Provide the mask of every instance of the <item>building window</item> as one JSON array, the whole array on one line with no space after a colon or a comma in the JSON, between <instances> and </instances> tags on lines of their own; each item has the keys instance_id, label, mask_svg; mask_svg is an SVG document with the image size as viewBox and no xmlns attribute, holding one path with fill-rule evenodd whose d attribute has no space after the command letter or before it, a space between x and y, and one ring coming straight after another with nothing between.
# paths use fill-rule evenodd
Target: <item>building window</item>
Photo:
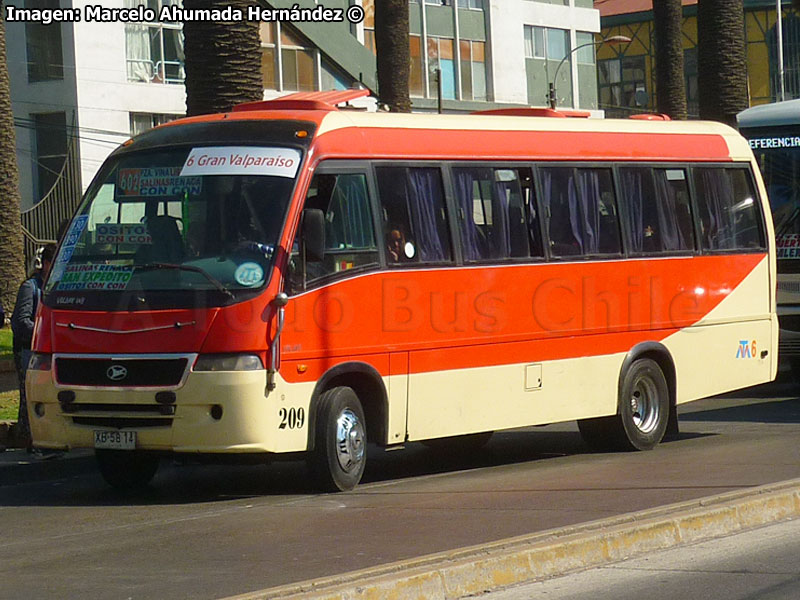
<instances>
[{"instance_id":1,"label":"building window","mask_svg":"<svg viewBox=\"0 0 800 600\"><path fill-rule=\"evenodd\" d=\"M485 43L480 41L460 40L460 67L462 100L487 101L486 84Z\"/></svg>"},{"instance_id":2,"label":"building window","mask_svg":"<svg viewBox=\"0 0 800 600\"><path fill-rule=\"evenodd\" d=\"M458 0L458 8L468 9L483 10L483 0Z\"/></svg>"},{"instance_id":3,"label":"building window","mask_svg":"<svg viewBox=\"0 0 800 600\"><path fill-rule=\"evenodd\" d=\"M588 32L580 32L576 32L576 48L580 48L576 51L577 64L595 65L596 59L596 50L594 33Z\"/></svg>"},{"instance_id":4,"label":"building window","mask_svg":"<svg viewBox=\"0 0 800 600\"><path fill-rule=\"evenodd\" d=\"M364 29L364 46L371 50L374 54L376 53L375 32L375 13L374 0L364 0L362 6L364 13L363 27Z\"/></svg>"},{"instance_id":5,"label":"building window","mask_svg":"<svg viewBox=\"0 0 800 600\"><path fill-rule=\"evenodd\" d=\"M33 82L63 79L63 64L61 26L57 21L48 25L32 22L25 22L28 81ZM36 9L59 9L59 0L26 0L25 8Z\"/></svg>"},{"instance_id":6,"label":"building window","mask_svg":"<svg viewBox=\"0 0 800 600\"><path fill-rule=\"evenodd\" d=\"M800 97L800 19L794 14L788 14L783 20L784 87L786 99L796 98ZM766 33L766 41L768 50L771 96L772 101L780 100L780 71L778 61L778 54L776 25Z\"/></svg>"},{"instance_id":7,"label":"building window","mask_svg":"<svg viewBox=\"0 0 800 600\"><path fill-rule=\"evenodd\" d=\"M58 180L66 160L68 145L68 139L66 127L66 112L61 112L33 114L35 145L35 155L36 197L41 201Z\"/></svg>"},{"instance_id":8,"label":"building window","mask_svg":"<svg viewBox=\"0 0 800 600\"><path fill-rule=\"evenodd\" d=\"M277 49L275 33L275 24L270 22L262 22L260 25L260 35L262 56L261 57L261 64L263 85L265 89L278 89L277 68Z\"/></svg>"},{"instance_id":9,"label":"building window","mask_svg":"<svg viewBox=\"0 0 800 600\"><path fill-rule=\"evenodd\" d=\"M287 25L281 25L281 47L282 77L283 89L290 91L312 91L316 90L314 49L309 44L305 44Z\"/></svg>"},{"instance_id":10,"label":"building window","mask_svg":"<svg viewBox=\"0 0 800 600\"><path fill-rule=\"evenodd\" d=\"M526 57L531 58L554 60L560 60L568 55L569 47L568 30L541 27L535 26L524 26Z\"/></svg>"},{"instance_id":11,"label":"building window","mask_svg":"<svg viewBox=\"0 0 800 600\"><path fill-rule=\"evenodd\" d=\"M618 114L624 114L641 105L646 95L646 78L645 55L618 58L598 61L598 70L600 101L600 107L612 110L618 109Z\"/></svg>"},{"instance_id":12,"label":"building window","mask_svg":"<svg viewBox=\"0 0 800 600\"><path fill-rule=\"evenodd\" d=\"M180 117L180 115L141 113L130 113L130 132L131 136L137 135L157 126L171 121Z\"/></svg>"},{"instance_id":13,"label":"building window","mask_svg":"<svg viewBox=\"0 0 800 600\"><path fill-rule=\"evenodd\" d=\"M126 37L126 52L128 80L132 81L152 83L183 84L185 78L184 67L183 37L180 23L159 22L129 23L125 25ZM163 6L175 5L180 6L182 0L149 0L148 6L158 13ZM142 2L138 0L125 0L125 8L135 8Z\"/></svg>"},{"instance_id":14,"label":"building window","mask_svg":"<svg viewBox=\"0 0 800 600\"><path fill-rule=\"evenodd\" d=\"M419 96L421 97L425 95L423 59L422 50L422 42L420 36L411 34L409 38L410 50L410 57L411 63L409 83L409 92L411 96Z\"/></svg>"},{"instance_id":15,"label":"building window","mask_svg":"<svg viewBox=\"0 0 800 600\"><path fill-rule=\"evenodd\" d=\"M456 99L455 87L454 40L450 38L427 37L427 42L429 82L432 97L437 97L437 71L441 79L442 98L452 99Z\"/></svg>"}]
</instances>

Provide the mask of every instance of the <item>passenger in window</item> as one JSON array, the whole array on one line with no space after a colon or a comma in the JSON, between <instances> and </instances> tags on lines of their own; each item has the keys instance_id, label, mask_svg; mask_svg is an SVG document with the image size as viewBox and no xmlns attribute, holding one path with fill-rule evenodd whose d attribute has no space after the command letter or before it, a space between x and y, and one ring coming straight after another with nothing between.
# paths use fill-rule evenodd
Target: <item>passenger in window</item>
<instances>
[{"instance_id":1,"label":"passenger in window","mask_svg":"<svg viewBox=\"0 0 800 600\"><path fill-rule=\"evenodd\" d=\"M391 263L398 263L406 260L405 248L406 244L405 237L401 229L395 228L390 230L387 236L387 261Z\"/></svg>"}]
</instances>

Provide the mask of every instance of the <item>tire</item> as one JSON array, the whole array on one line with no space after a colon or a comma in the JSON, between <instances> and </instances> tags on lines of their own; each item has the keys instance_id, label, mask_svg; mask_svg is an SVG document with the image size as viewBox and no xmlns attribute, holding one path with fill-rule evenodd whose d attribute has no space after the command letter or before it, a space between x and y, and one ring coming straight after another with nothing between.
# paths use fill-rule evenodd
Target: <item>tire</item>
<instances>
[{"instance_id":1,"label":"tire","mask_svg":"<svg viewBox=\"0 0 800 600\"><path fill-rule=\"evenodd\" d=\"M336 387L324 392L320 398L317 416L315 435L315 448L309 458L309 466L318 485L323 491L333 492L353 490L360 481L366 465L366 424L363 409L355 392L350 387Z\"/></svg>"},{"instance_id":2,"label":"tire","mask_svg":"<svg viewBox=\"0 0 800 600\"><path fill-rule=\"evenodd\" d=\"M664 438L669 418L669 392L665 377L658 364L651 359L637 359L625 373L620 388L618 403L618 413L613 416L578 421L579 429L584 440L590 447L601 451L614 450L651 450Z\"/></svg>"},{"instance_id":3,"label":"tire","mask_svg":"<svg viewBox=\"0 0 800 600\"><path fill-rule=\"evenodd\" d=\"M123 491L130 491L143 488L152 480L158 468L159 459L155 456L130 451L116 450L95 450L96 458L100 472L103 478L110 486Z\"/></svg>"},{"instance_id":4,"label":"tire","mask_svg":"<svg viewBox=\"0 0 800 600\"><path fill-rule=\"evenodd\" d=\"M493 431L472 434L425 440L421 443L434 452L444 454L457 454L462 455L477 452L489 442L493 434Z\"/></svg>"}]
</instances>

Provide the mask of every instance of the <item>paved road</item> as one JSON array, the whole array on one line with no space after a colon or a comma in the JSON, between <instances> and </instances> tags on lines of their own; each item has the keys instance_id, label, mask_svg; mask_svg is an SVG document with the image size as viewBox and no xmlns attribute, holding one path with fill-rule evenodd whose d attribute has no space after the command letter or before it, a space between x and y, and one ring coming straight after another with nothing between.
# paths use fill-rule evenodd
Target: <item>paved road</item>
<instances>
[{"instance_id":1,"label":"paved road","mask_svg":"<svg viewBox=\"0 0 800 600\"><path fill-rule=\"evenodd\" d=\"M217 598L601 518L746 487L800 477L800 401L790 385L774 385L744 396L691 404L682 416L682 437L647 453L591 454L585 449L573 424L498 434L484 450L469 457L442 459L416 444L401 452L373 453L364 484L348 494L318 495L305 485L303 466L293 463L245 467L169 465L158 474L150 491L135 498L124 498L107 489L95 473L62 480L0 487L0 598Z\"/></svg>"},{"instance_id":2,"label":"paved road","mask_svg":"<svg viewBox=\"0 0 800 600\"><path fill-rule=\"evenodd\" d=\"M602 599L625 600L673 600L677 598L712 600L796 600L800 595L800 521L796 520L690 546L654 553L647 556L540 582L479 596L480 600L528 600L532 598L545 598L549 600L591 600Z\"/></svg>"}]
</instances>

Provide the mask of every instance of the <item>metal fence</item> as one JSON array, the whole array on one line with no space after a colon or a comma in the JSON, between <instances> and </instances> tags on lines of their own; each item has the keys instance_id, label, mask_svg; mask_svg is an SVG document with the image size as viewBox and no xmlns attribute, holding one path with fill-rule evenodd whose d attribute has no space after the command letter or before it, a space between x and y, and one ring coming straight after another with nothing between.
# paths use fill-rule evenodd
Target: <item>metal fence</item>
<instances>
[{"instance_id":1,"label":"metal fence","mask_svg":"<svg viewBox=\"0 0 800 600\"><path fill-rule=\"evenodd\" d=\"M24 248L26 269L28 273L33 267L36 254L36 249L44 243L57 241L61 228L72 216L81 199L81 173L77 137L72 137L63 167L55 183L39 203L31 208L21 213L21 220L24 237Z\"/></svg>"}]
</instances>

